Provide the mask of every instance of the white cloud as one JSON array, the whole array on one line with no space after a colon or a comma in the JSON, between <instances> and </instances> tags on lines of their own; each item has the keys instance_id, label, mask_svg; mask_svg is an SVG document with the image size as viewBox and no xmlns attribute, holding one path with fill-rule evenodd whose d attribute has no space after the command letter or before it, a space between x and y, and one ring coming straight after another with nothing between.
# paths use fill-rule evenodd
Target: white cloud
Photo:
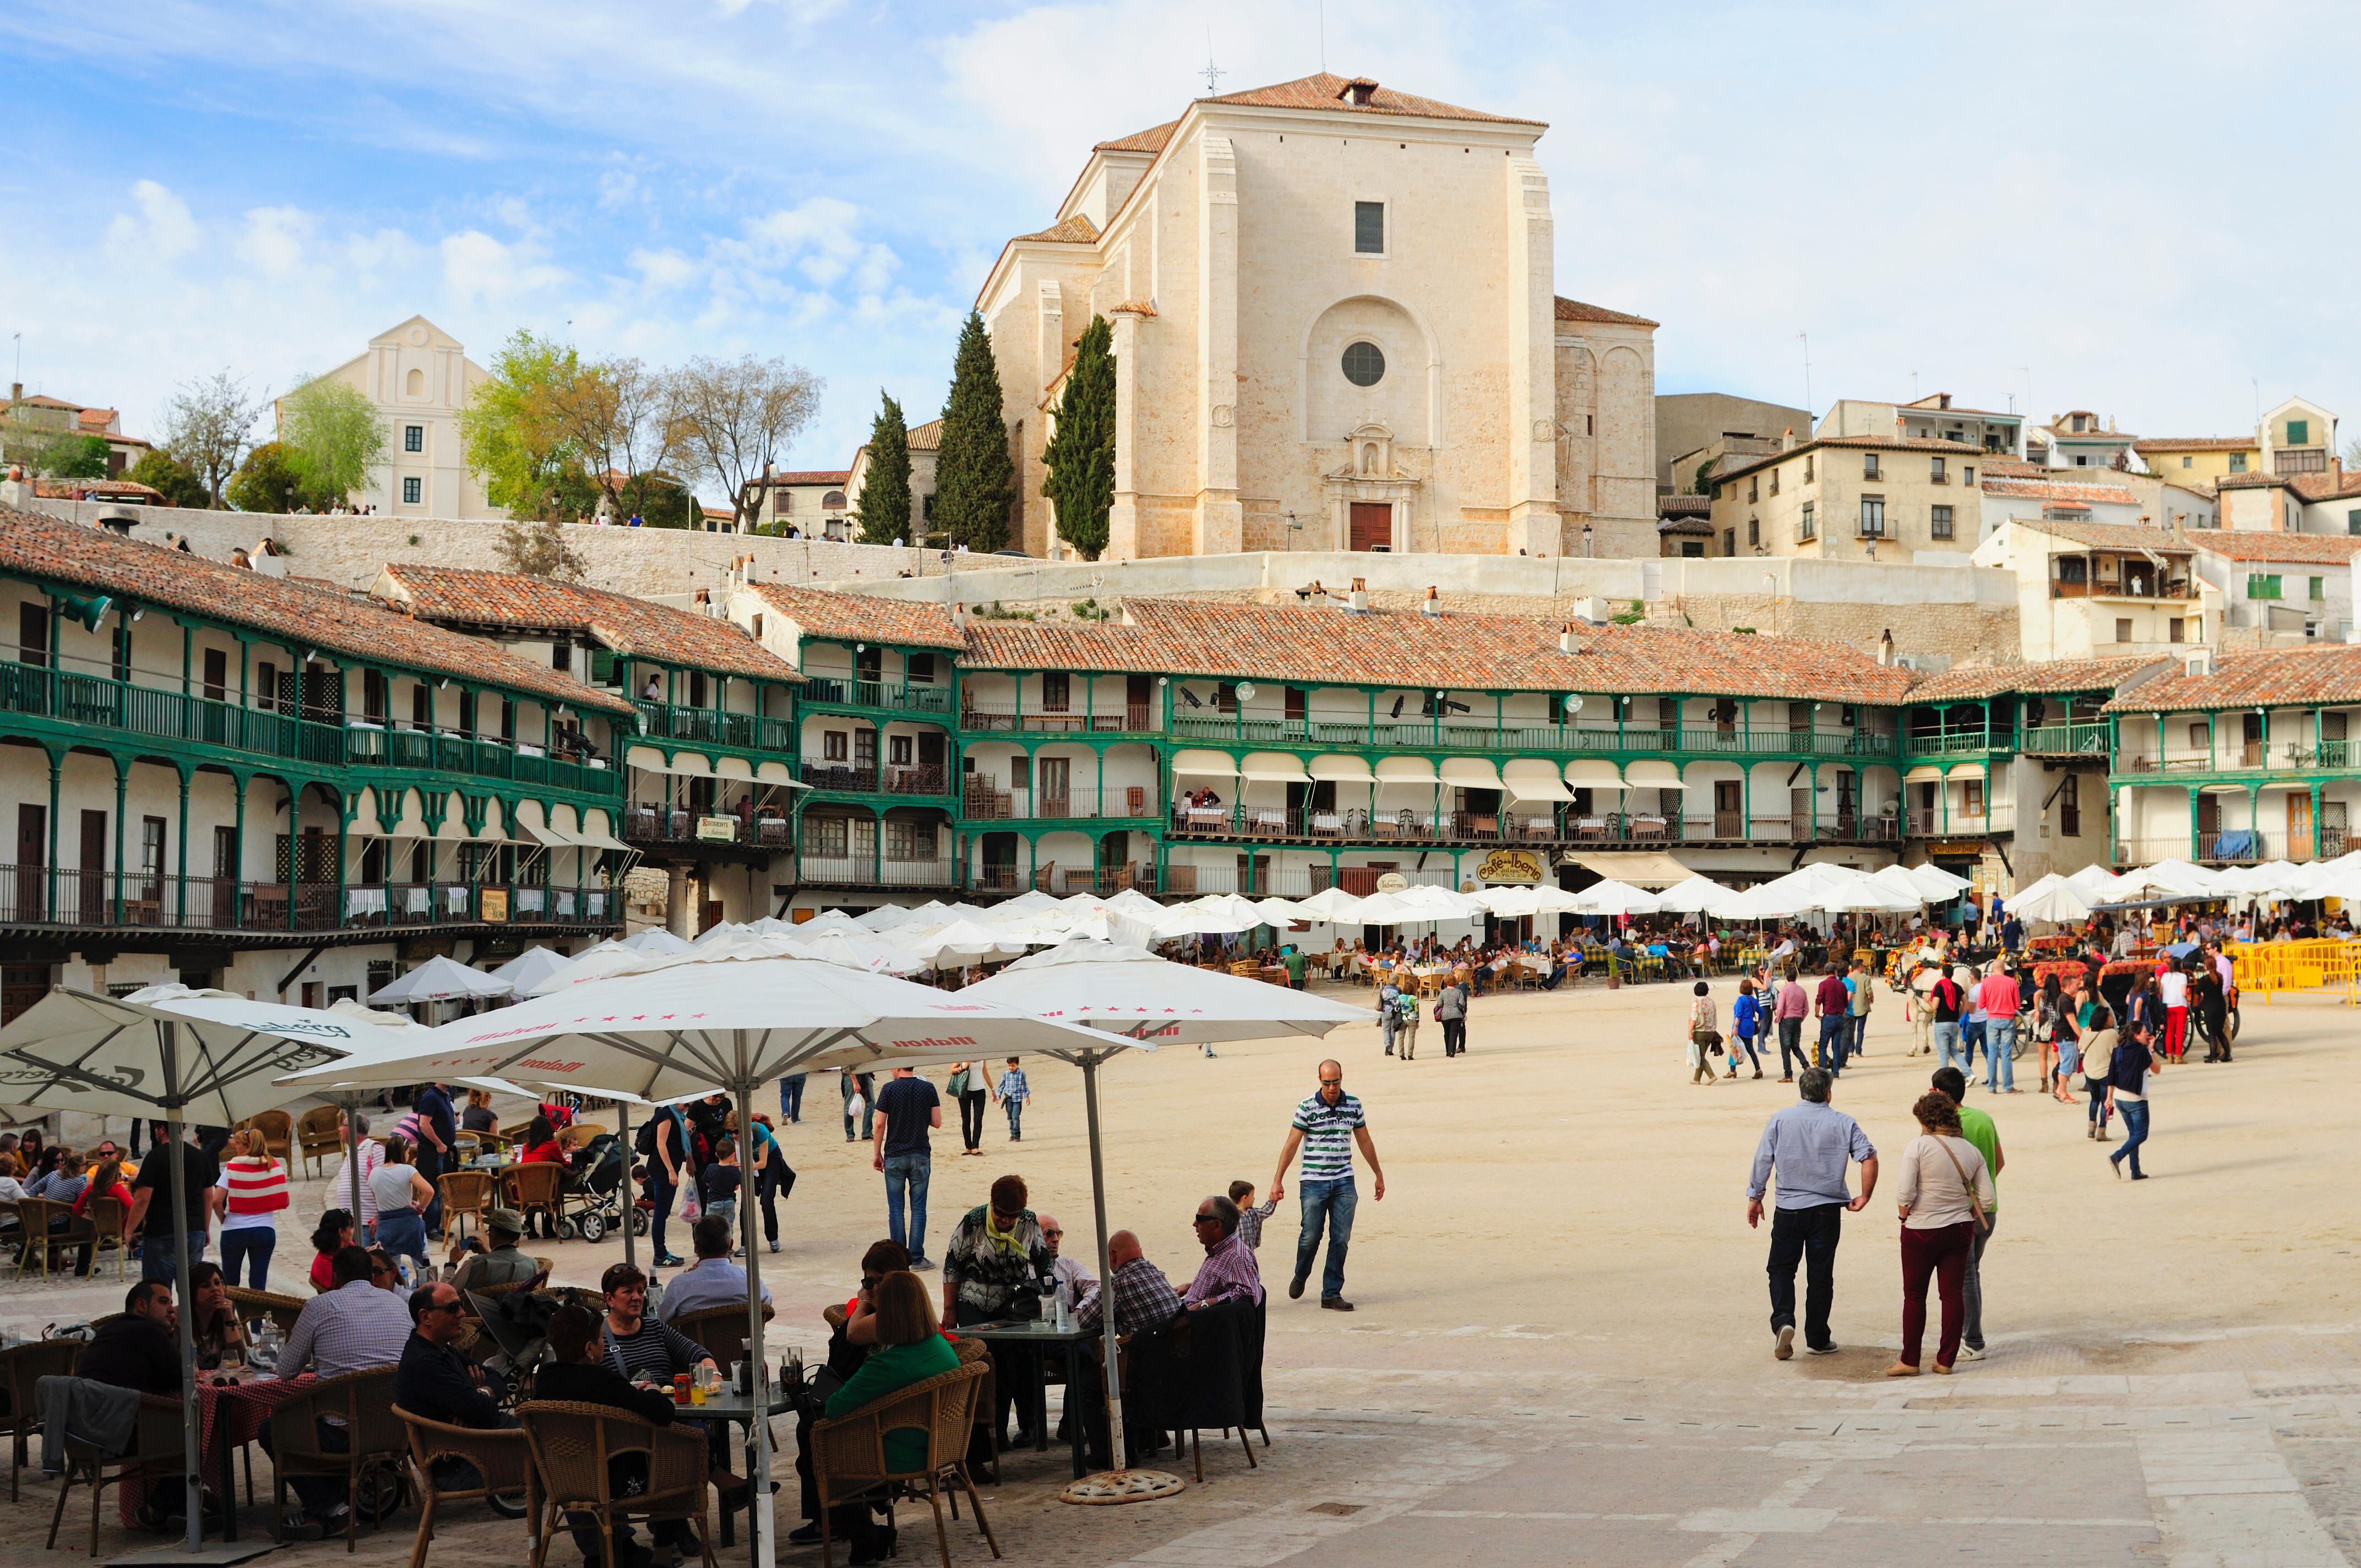
<instances>
[{"instance_id":1,"label":"white cloud","mask_svg":"<svg viewBox=\"0 0 2361 1568\"><path fill-rule=\"evenodd\" d=\"M566 269L539 259L539 246L530 240L509 244L476 228L445 237L440 243L444 282L454 298L468 303L500 302L555 287L569 279Z\"/></svg>"},{"instance_id":2,"label":"white cloud","mask_svg":"<svg viewBox=\"0 0 2361 1568\"><path fill-rule=\"evenodd\" d=\"M118 214L109 224L106 239L109 250L120 256L135 254L167 261L192 250L198 243L198 228L186 204L168 188L150 179L141 179L133 185L130 194L138 214Z\"/></svg>"},{"instance_id":3,"label":"white cloud","mask_svg":"<svg viewBox=\"0 0 2361 1568\"><path fill-rule=\"evenodd\" d=\"M238 245L240 254L264 276L281 280L293 274L305 261L314 228L312 216L294 207L255 208L246 214L246 226Z\"/></svg>"},{"instance_id":4,"label":"white cloud","mask_svg":"<svg viewBox=\"0 0 2361 1568\"><path fill-rule=\"evenodd\" d=\"M630 263L650 291L669 291L684 288L702 275L703 268L677 250L667 248L659 250L634 250L629 258Z\"/></svg>"}]
</instances>

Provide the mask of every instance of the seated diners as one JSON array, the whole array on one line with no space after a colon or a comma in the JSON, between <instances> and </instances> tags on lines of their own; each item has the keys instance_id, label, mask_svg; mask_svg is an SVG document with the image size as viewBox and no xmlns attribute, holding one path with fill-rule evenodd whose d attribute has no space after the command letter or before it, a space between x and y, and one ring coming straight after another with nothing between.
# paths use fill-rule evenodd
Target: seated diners
<instances>
[{"instance_id":1,"label":"seated diners","mask_svg":"<svg viewBox=\"0 0 2361 1568\"><path fill-rule=\"evenodd\" d=\"M742 1317L746 1310L748 1277L744 1267L731 1260L732 1238L729 1222L709 1213L699 1218L691 1228L696 1262L675 1277L664 1295L656 1315L664 1324L671 1324L686 1314L720 1308L735 1308ZM773 1300L768 1285L762 1287L762 1300L768 1306Z\"/></svg>"},{"instance_id":2,"label":"seated diners","mask_svg":"<svg viewBox=\"0 0 2361 1568\"><path fill-rule=\"evenodd\" d=\"M647 1373L668 1386L675 1376L713 1361L711 1353L662 1321L646 1316L647 1279L636 1266L620 1263L610 1266L601 1277L601 1290L609 1308L600 1321L602 1362L627 1379Z\"/></svg>"},{"instance_id":3,"label":"seated diners","mask_svg":"<svg viewBox=\"0 0 2361 1568\"><path fill-rule=\"evenodd\" d=\"M546 1338L555 1361L536 1374L533 1391L538 1400L604 1405L637 1415L657 1426L669 1426L675 1419L675 1404L667 1393L635 1387L609 1359L603 1361L592 1354L600 1333L598 1323L585 1308L569 1303L554 1313ZM631 1453L608 1460L611 1493L620 1497L646 1488L648 1474L646 1454ZM566 1518L588 1568L605 1568L600 1528L593 1515L569 1512ZM614 1528L618 1568L651 1568L655 1555L635 1542L630 1525L619 1521ZM650 1523L651 1537L673 1555L696 1544L694 1532L682 1520L654 1520ZM628 1265L609 1269L609 1279ZM640 1295L644 1298L644 1278L640 1279Z\"/></svg>"},{"instance_id":4,"label":"seated diners","mask_svg":"<svg viewBox=\"0 0 2361 1568\"><path fill-rule=\"evenodd\" d=\"M1104 1290L1093 1285L1078 1307L1077 1321L1082 1328L1095 1330L1101 1325L1111 1299L1116 1332L1122 1336L1160 1329L1182 1310L1182 1298L1159 1268L1145 1257L1137 1235L1127 1230L1115 1233L1107 1241L1111 1284Z\"/></svg>"},{"instance_id":5,"label":"seated diners","mask_svg":"<svg viewBox=\"0 0 2361 1568\"><path fill-rule=\"evenodd\" d=\"M1042 1299L1055 1275L1055 1261L1028 1203L1029 1194L1023 1178L1010 1173L991 1185L987 1202L969 1212L956 1227L942 1259L942 1299L945 1319L956 1326L1042 1316ZM1017 1412L1016 1446L1031 1442L1033 1433L1026 1427L1032 1403L1030 1392L1041 1376L1039 1358L1028 1346L994 1345L997 1405L993 1420L1004 1428L1011 1407Z\"/></svg>"},{"instance_id":6,"label":"seated diners","mask_svg":"<svg viewBox=\"0 0 2361 1568\"><path fill-rule=\"evenodd\" d=\"M372 1284L372 1259L359 1245L345 1245L334 1255L334 1289L304 1304L275 1369L279 1377L291 1380L308 1371L324 1378L398 1365L411 1333L410 1315L403 1300ZM347 1504L342 1482L328 1476L299 1475L288 1479L303 1507L281 1522L281 1539L316 1539L343 1528ZM318 1438L324 1453L344 1452L348 1440L345 1428L322 1420ZM267 1424L259 1440L266 1453L276 1453L272 1428Z\"/></svg>"},{"instance_id":7,"label":"seated diners","mask_svg":"<svg viewBox=\"0 0 2361 1568\"><path fill-rule=\"evenodd\" d=\"M160 1281L140 1281L126 1293L124 1314L102 1324L76 1359L75 1376L119 1387L177 1398L181 1394L181 1365L177 1343L178 1310L171 1288Z\"/></svg>"},{"instance_id":8,"label":"seated diners","mask_svg":"<svg viewBox=\"0 0 2361 1568\"><path fill-rule=\"evenodd\" d=\"M1204 1199L1198 1207L1193 1223L1197 1239L1205 1250L1205 1256L1183 1298L1187 1310L1197 1310L1235 1299L1257 1304L1265 1299L1255 1255L1238 1234L1241 1216L1236 1204L1224 1195L1217 1194Z\"/></svg>"},{"instance_id":9,"label":"seated diners","mask_svg":"<svg viewBox=\"0 0 2361 1568\"><path fill-rule=\"evenodd\" d=\"M958 1368L958 1354L940 1332L925 1285L914 1272L901 1270L886 1274L870 1292L854 1321L866 1321L867 1337L876 1347L857 1372L825 1400L824 1415L831 1419L847 1415L907 1387ZM855 1563L877 1562L894 1554L893 1527L877 1527L866 1505L855 1504L829 1515L830 1532L845 1530ZM928 1456L928 1434L921 1429L897 1428L883 1434L884 1457L889 1471L910 1472L924 1469Z\"/></svg>"},{"instance_id":10,"label":"seated diners","mask_svg":"<svg viewBox=\"0 0 2361 1568\"><path fill-rule=\"evenodd\" d=\"M247 1359L247 1343L245 1328L229 1297L230 1287L221 1266L207 1261L191 1266L191 1285L192 1307L192 1341L201 1369L212 1370L226 1364L241 1364Z\"/></svg>"},{"instance_id":11,"label":"seated diners","mask_svg":"<svg viewBox=\"0 0 2361 1568\"><path fill-rule=\"evenodd\" d=\"M469 1363L452 1347L467 1330L459 1292L447 1280L419 1288L409 1296L406 1306L414 1326L400 1358L394 1387L394 1401L403 1411L442 1424L488 1430L512 1428L518 1423L498 1407L501 1387L483 1367ZM434 1481L448 1490L467 1490L480 1485L480 1476L467 1462L446 1456L434 1461Z\"/></svg>"}]
</instances>

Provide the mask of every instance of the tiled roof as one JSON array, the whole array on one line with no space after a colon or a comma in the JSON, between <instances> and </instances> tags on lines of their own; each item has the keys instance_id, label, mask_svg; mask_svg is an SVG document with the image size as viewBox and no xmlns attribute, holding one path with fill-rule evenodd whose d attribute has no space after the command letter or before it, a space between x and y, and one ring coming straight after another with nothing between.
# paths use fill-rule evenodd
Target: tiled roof
<instances>
[{"instance_id":1,"label":"tiled roof","mask_svg":"<svg viewBox=\"0 0 2361 1568\"><path fill-rule=\"evenodd\" d=\"M2281 488L2295 489L2292 477L2269 473L2251 472L2226 476L2216 481L2217 489L2232 489Z\"/></svg>"},{"instance_id":2,"label":"tiled roof","mask_svg":"<svg viewBox=\"0 0 2361 1568\"><path fill-rule=\"evenodd\" d=\"M36 495L40 498L59 499L74 499L78 494L92 499L161 504L167 504L160 491L145 484L119 477L115 478L93 478L38 479L33 481Z\"/></svg>"},{"instance_id":3,"label":"tiled roof","mask_svg":"<svg viewBox=\"0 0 2361 1568\"><path fill-rule=\"evenodd\" d=\"M1659 536L1673 535L1694 535L1709 537L1714 530L1708 516L1695 513L1667 514L1661 517L1658 526Z\"/></svg>"},{"instance_id":4,"label":"tiled roof","mask_svg":"<svg viewBox=\"0 0 2361 1568\"><path fill-rule=\"evenodd\" d=\"M1711 502L1709 495L1662 495L1658 499L1659 518L1689 517L1702 517L1709 514Z\"/></svg>"},{"instance_id":5,"label":"tiled roof","mask_svg":"<svg viewBox=\"0 0 2361 1568\"><path fill-rule=\"evenodd\" d=\"M939 451L943 421L939 418L907 429L907 447L914 451Z\"/></svg>"},{"instance_id":6,"label":"tiled roof","mask_svg":"<svg viewBox=\"0 0 2361 1568\"><path fill-rule=\"evenodd\" d=\"M2289 476L2291 487L2308 502L2348 498L2361 494L2361 469L2348 469L2334 463L2328 471Z\"/></svg>"},{"instance_id":7,"label":"tiled roof","mask_svg":"<svg viewBox=\"0 0 2361 1568\"><path fill-rule=\"evenodd\" d=\"M1791 448L1754 458L1737 467L1709 475L1709 482L1720 484L1806 452L1821 448L1921 452L1957 456L1966 459L1980 459L1984 455L1980 447L1946 439L1862 436L1817 437Z\"/></svg>"},{"instance_id":8,"label":"tiled roof","mask_svg":"<svg viewBox=\"0 0 2361 1568\"><path fill-rule=\"evenodd\" d=\"M1128 152L1159 153L1168 145L1180 122L1176 119L1133 134L1095 144L1093 150Z\"/></svg>"},{"instance_id":9,"label":"tiled roof","mask_svg":"<svg viewBox=\"0 0 2361 1568\"><path fill-rule=\"evenodd\" d=\"M1651 319L1572 300L1560 296L1554 299L1554 320L1635 325L1655 327L1662 324Z\"/></svg>"},{"instance_id":10,"label":"tiled roof","mask_svg":"<svg viewBox=\"0 0 2361 1568\"><path fill-rule=\"evenodd\" d=\"M1113 307L1110 313L1131 313L1152 318L1157 317L1159 313L1152 302L1145 299L1122 302Z\"/></svg>"},{"instance_id":11,"label":"tiled roof","mask_svg":"<svg viewBox=\"0 0 2361 1568\"><path fill-rule=\"evenodd\" d=\"M1982 471L1986 478L2043 479L2058 472L2043 465L2007 457L1987 455Z\"/></svg>"},{"instance_id":12,"label":"tiled roof","mask_svg":"<svg viewBox=\"0 0 2361 1568\"><path fill-rule=\"evenodd\" d=\"M2176 672L2147 682L2106 705L2109 712L2157 712L2361 701L2361 646L2340 645L2266 651L2220 657L2213 675L2196 676Z\"/></svg>"},{"instance_id":13,"label":"tiled roof","mask_svg":"<svg viewBox=\"0 0 2361 1568\"><path fill-rule=\"evenodd\" d=\"M1365 78L1349 79L1323 71L1290 82L1202 99L1198 102L1225 105L1310 110L1345 110L1359 114L1520 125L1540 125L1543 122L1490 114L1460 107L1400 92ZM1357 86L1370 89L1368 103L1355 103L1347 90Z\"/></svg>"},{"instance_id":14,"label":"tiled roof","mask_svg":"<svg viewBox=\"0 0 2361 1568\"><path fill-rule=\"evenodd\" d=\"M2172 532L2158 527L2129 524L2115 524L2051 518L2040 520L2013 519L2020 526L2070 541L2097 550L2189 554L2196 545L2186 536L2176 537Z\"/></svg>"},{"instance_id":15,"label":"tiled roof","mask_svg":"<svg viewBox=\"0 0 2361 1568\"><path fill-rule=\"evenodd\" d=\"M1094 626L997 621L972 622L964 664L972 668L1116 671L1224 679L1348 683L1417 690L1467 689L1650 694L1686 693L1886 704L1903 700L1913 675L1845 645L1819 641L1639 626L1582 627L1576 655L1558 650L1559 622L1523 618L1386 611L1350 615L1339 609L1135 598L1125 601L1129 623Z\"/></svg>"},{"instance_id":16,"label":"tiled roof","mask_svg":"<svg viewBox=\"0 0 2361 1568\"><path fill-rule=\"evenodd\" d=\"M2194 453L2211 451L2229 452L2259 450L2257 441L2251 436L2224 437L2136 437L2133 449L2143 454L2150 452Z\"/></svg>"},{"instance_id":17,"label":"tiled roof","mask_svg":"<svg viewBox=\"0 0 2361 1568\"><path fill-rule=\"evenodd\" d=\"M13 406L18 406L78 411L84 406L42 394L36 394L15 400Z\"/></svg>"},{"instance_id":18,"label":"tiled roof","mask_svg":"<svg viewBox=\"0 0 2361 1568\"><path fill-rule=\"evenodd\" d=\"M2125 505L2138 505L2138 497L2117 486L2075 484L2069 482L1993 479L1987 471L1982 486L1986 494L1999 497L2059 501Z\"/></svg>"},{"instance_id":19,"label":"tiled roof","mask_svg":"<svg viewBox=\"0 0 2361 1568\"><path fill-rule=\"evenodd\" d=\"M84 407L77 411L77 420L82 425L95 427L102 431L118 417L118 410Z\"/></svg>"},{"instance_id":20,"label":"tiled roof","mask_svg":"<svg viewBox=\"0 0 2361 1568\"><path fill-rule=\"evenodd\" d=\"M758 485L779 486L816 485L838 485L846 482L849 477L849 471L785 471L773 473L764 478L753 482Z\"/></svg>"},{"instance_id":21,"label":"tiled roof","mask_svg":"<svg viewBox=\"0 0 2361 1568\"><path fill-rule=\"evenodd\" d=\"M1013 243L1034 242L1090 244L1097 238L1098 231L1093 220L1086 214L1075 214L1048 229L1016 236Z\"/></svg>"},{"instance_id":22,"label":"tiled roof","mask_svg":"<svg viewBox=\"0 0 2361 1568\"><path fill-rule=\"evenodd\" d=\"M2138 673L2171 663L2153 655L2129 655L2098 659L1959 667L1922 678L1911 689L1908 699L1914 703L1977 700L2011 693L2052 694L2111 690Z\"/></svg>"},{"instance_id":23,"label":"tiled roof","mask_svg":"<svg viewBox=\"0 0 2361 1568\"><path fill-rule=\"evenodd\" d=\"M396 586L395 600L422 620L471 628L588 632L619 653L683 666L782 682L801 680L795 669L767 652L730 621L668 607L645 599L516 574L448 568L413 564L388 564L384 573Z\"/></svg>"},{"instance_id":24,"label":"tiled roof","mask_svg":"<svg viewBox=\"0 0 2361 1568\"><path fill-rule=\"evenodd\" d=\"M38 514L0 510L0 571L20 573L250 628L301 647L541 695L583 707L628 713L629 704L545 667L515 658L479 641L426 624L352 595L325 592L195 555Z\"/></svg>"},{"instance_id":25,"label":"tiled roof","mask_svg":"<svg viewBox=\"0 0 2361 1568\"><path fill-rule=\"evenodd\" d=\"M947 610L939 605L827 592L765 582L753 585L753 590L776 610L794 619L807 637L955 650L964 649L966 641Z\"/></svg>"},{"instance_id":26,"label":"tiled roof","mask_svg":"<svg viewBox=\"0 0 2361 1568\"><path fill-rule=\"evenodd\" d=\"M2202 530L2185 536L2191 548L2235 561L2245 561L2345 565L2361 554L2361 537L2245 531Z\"/></svg>"}]
</instances>

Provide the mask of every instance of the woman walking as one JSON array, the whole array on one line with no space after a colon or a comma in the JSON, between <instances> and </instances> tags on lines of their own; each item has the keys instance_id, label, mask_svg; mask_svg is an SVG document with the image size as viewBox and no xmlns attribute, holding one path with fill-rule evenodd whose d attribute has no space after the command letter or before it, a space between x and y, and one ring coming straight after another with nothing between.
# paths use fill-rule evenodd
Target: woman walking
<instances>
[{"instance_id":1,"label":"woman walking","mask_svg":"<svg viewBox=\"0 0 2361 1568\"><path fill-rule=\"evenodd\" d=\"M2162 1049L2164 1057L2178 1064L2184 1057L2189 1013L2189 979L2177 957L2168 956L2157 978L2158 1000L2164 1017Z\"/></svg>"},{"instance_id":2,"label":"woman walking","mask_svg":"<svg viewBox=\"0 0 2361 1568\"><path fill-rule=\"evenodd\" d=\"M1755 1044L1763 1020L1763 1009L1753 979L1741 977L1733 1004L1732 1022L1732 1044L1730 1053L1730 1078L1737 1077L1739 1049L1742 1048L1752 1068L1752 1078L1761 1080L1763 1072Z\"/></svg>"},{"instance_id":3,"label":"woman walking","mask_svg":"<svg viewBox=\"0 0 2361 1568\"><path fill-rule=\"evenodd\" d=\"M1690 1009L1687 1053L1693 1086L1700 1082L1710 1084L1718 1080L1714 1055L1722 1043L1717 1025L1717 1011L1707 981L1699 981L1694 984L1694 998Z\"/></svg>"},{"instance_id":4,"label":"woman walking","mask_svg":"<svg viewBox=\"0 0 2361 1568\"><path fill-rule=\"evenodd\" d=\"M2053 1098L2066 1100L2065 1080L2070 1077L2072 1069L2062 1065L2076 1038L2070 1003L2065 995L2057 974L2046 975L2035 1001L2034 1036L2041 1049L2041 1082Z\"/></svg>"},{"instance_id":5,"label":"woman walking","mask_svg":"<svg viewBox=\"0 0 2361 1568\"><path fill-rule=\"evenodd\" d=\"M2112 1056L2105 1086L2109 1100L2125 1122L2126 1135L2124 1145L2107 1157L2115 1174L2121 1179L2128 1157L2130 1179L2147 1179L2140 1168L2139 1150L2149 1134L2149 1108L2146 1093L2150 1078L2164 1068L2154 1048L2156 1032L2129 1025L2121 1032Z\"/></svg>"},{"instance_id":6,"label":"woman walking","mask_svg":"<svg viewBox=\"0 0 2361 1568\"><path fill-rule=\"evenodd\" d=\"M1394 1036L1397 1058L1403 1061L1414 1060L1415 1042L1420 1022L1420 1006L1414 991L1402 990L1398 992L1393 1003L1395 1021Z\"/></svg>"},{"instance_id":7,"label":"woman walking","mask_svg":"<svg viewBox=\"0 0 2361 1568\"><path fill-rule=\"evenodd\" d=\"M2111 1112L2107 1092L2113 1050L2115 1043L2114 1022L2103 997L2094 989L2086 993L2078 1009L2080 1063L2088 1097L2088 1136L2095 1141L2108 1142L2107 1124Z\"/></svg>"},{"instance_id":8,"label":"woman walking","mask_svg":"<svg viewBox=\"0 0 2361 1568\"><path fill-rule=\"evenodd\" d=\"M233 1135L229 1146L232 1157L223 1166L220 1180L222 1218L220 1241L225 1278L231 1288L241 1284L241 1264L245 1265L245 1284L254 1290L266 1290L269 1263L275 1246L277 1213L290 1206L289 1176L286 1168L269 1153L267 1137L260 1129L252 1128Z\"/></svg>"},{"instance_id":9,"label":"woman walking","mask_svg":"<svg viewBox=\"0 0 2361 1568\"><path fill-rule=\"evenodd\" d=\"M946 1082L945 1094L960 1105L964 1156L982 1156L981 1140L993 1086L986 1063L980 1061L954 1063Z\"/></svg>"},{"instance_id":10,"label":"woman walking","mask_svg":"<svg viewBox=\"0 0 2361 1568\"><path fill-rule=\"evenodd\" d=\"M1940 1302L1940 1332L1934 1370L1949 1375L1959 1353L1963 1324L1965 1275L1976 1237L1996 1196L1981 1152L1961 1135L1958 1106L1947 1095L1930 1091L1912 1106L1922 1132L1902 1150L1899 1201L1904 1302L1902 1351L1886 1376L1896 1377L1919 1376L1927 1312L1926 1298L1930 1275L1937 1282Z\"/></svg>"}]
</instances>

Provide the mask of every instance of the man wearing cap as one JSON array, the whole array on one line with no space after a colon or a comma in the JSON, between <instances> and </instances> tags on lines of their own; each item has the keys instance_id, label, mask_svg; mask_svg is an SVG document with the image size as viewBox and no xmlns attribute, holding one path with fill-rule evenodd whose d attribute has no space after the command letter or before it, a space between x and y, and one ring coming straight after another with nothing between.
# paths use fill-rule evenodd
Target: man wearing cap
<instances>
[{"instance_id":1,"label":"man wearing cap","mask_svg":"<svg viewBox=\"0 0 2361 1568\"><path fill-rule=\"evenodd\" d=\"M484 1228L491 1239L489 1251L476 1251L476 1243L462 1244L454 1248L453 1258L457 1266L449 1282L462 1292L530 1282L540 1277L540 1266L534 1257L520 1251L517 1245L526 1227L522 1214L511 1209L498 1206L489 1212Z\"/></svg>"}]
</instances>

